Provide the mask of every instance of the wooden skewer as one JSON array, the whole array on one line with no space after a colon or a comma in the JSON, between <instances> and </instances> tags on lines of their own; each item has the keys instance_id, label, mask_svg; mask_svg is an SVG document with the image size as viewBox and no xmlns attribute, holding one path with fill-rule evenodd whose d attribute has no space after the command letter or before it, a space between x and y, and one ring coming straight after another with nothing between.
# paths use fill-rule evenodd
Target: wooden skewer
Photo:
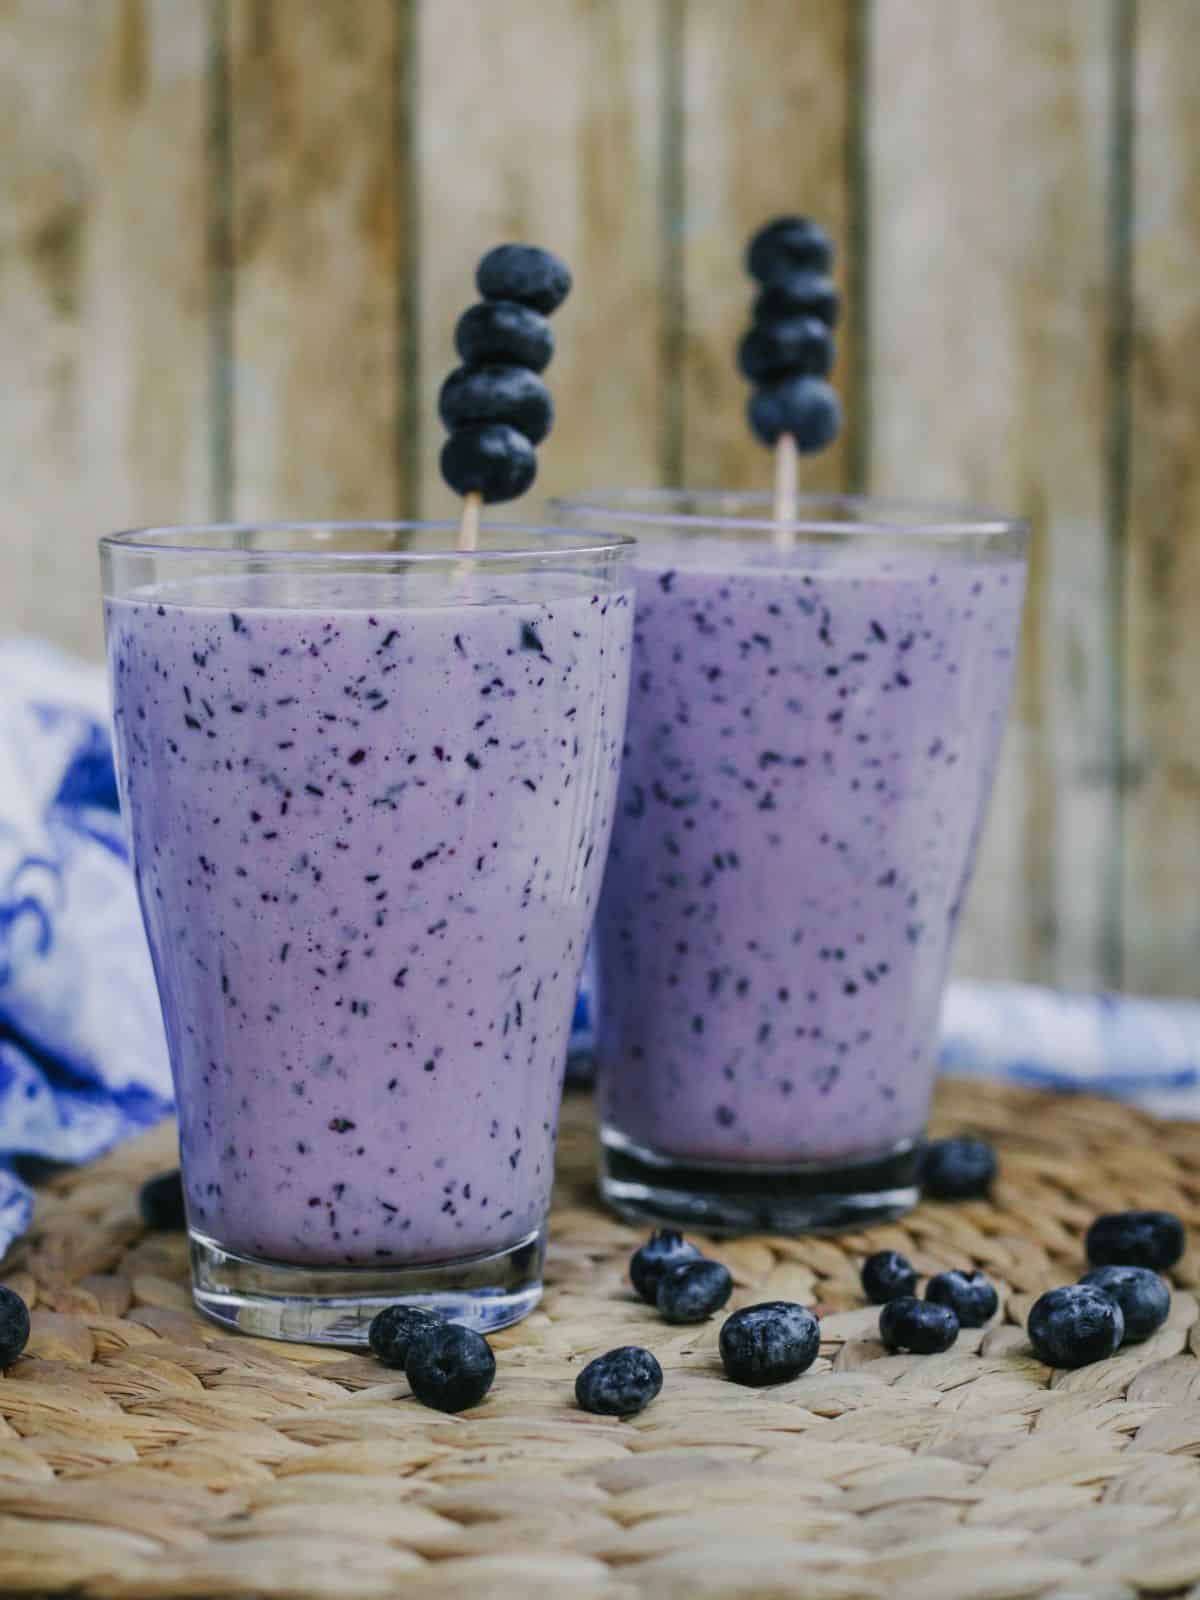
<instances>
[{"instance_id":1,"label":"wooden skewer","mask_svg":"<svg viewBox=\"0 0 1200 1600\"><path fill-rule=\"evenodd\" d=\"M790 550L793 543L793 525L797 517L798 453L793 435L784 434L778 439L775 449L774 502L774 518L776 525L775 543L778 549L783 552Z\"/></svg>"},{"instance_id":2,"label":"wooden skewer","mask_svg":"<svg viewBox=\"0 0 1200 1600\"><path fill-rule=\"evenodd\" d=\"M471 492L464 497L462 514L458 536L458 549L463 552L470 552L478 549L482 498L478 492Z\"/></svg>"}]
</instances>

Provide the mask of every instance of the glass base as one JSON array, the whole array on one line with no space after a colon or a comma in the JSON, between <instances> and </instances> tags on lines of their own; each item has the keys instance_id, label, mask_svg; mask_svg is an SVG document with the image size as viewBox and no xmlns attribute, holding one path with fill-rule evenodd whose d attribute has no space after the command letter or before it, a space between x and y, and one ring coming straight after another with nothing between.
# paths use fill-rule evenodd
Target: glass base
<instances>
[{"instance_id":1,"label":"glass base","mask_svg":"<svg viewBox=\"0 0 1200 1600\"><path fill-rule=\"evenodd\" d=\"M189 1233L194 1302L212 1320L243 1333L289 1341L350 1346L366 1345L371 1321L382 1308L402 1302L441 1312L448 1319L487 1334L521 1320L536 1306L542 1295L545 1242L544 1226L503 1251L451 1261L381 1268L323 1267L281 1264L236 1254L195 1231Z\"/></svg>"},{"instance_id":2,"label":"glass base","mask_svg":"<svg viewBox=\"0 0 1200 1600\"><path fill-rule=\"evenodd\" d=\"M717 1235L752 1233L827 1233L859 1229L900 1216L917 1204L923 1138L908 1139L881 1151L850 1160L782 1165L689 1161L635 1143L609 1125L601 1129L601 1195L609 1205L629 1221L669 1224Z\"/></svg>"}]
</instances>

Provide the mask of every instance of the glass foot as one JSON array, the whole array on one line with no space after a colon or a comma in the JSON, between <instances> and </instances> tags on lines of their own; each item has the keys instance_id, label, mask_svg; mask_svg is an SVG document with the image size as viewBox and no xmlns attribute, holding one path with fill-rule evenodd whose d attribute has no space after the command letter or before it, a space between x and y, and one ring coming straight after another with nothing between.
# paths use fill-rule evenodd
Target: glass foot
<instances>
[{"instance_id":1,"label":"glass foot","mask_svg":"<svg viewBox=\"0 0 1200 1600\"><path fill-rule=\"evenodd\" d=\"M522 1319L537 1305L542 1293L545 1235L543 1227L504 1251L452 1261L397 1267L327 1268L282 1264L231 1253L203 1234L189 1233L194 1302L211 1319L249 1335L290 1341L353 1346L366 1344L371 1319L384 1307L402 1302L441 1312L449 1319L487 1335Z\"/></svg>"},{"instance_id":2,"label":"glass foot","mask_svg":"<svg viewBox=\"0 0 1200 1600\"><path fill-rule=\"evenodd\" d=\"M629 1221L672 1224L712 1234L771 1233L794 1234L856 1230L903 1215L917 1203L923 1139L910 1139L865 1157L833 1163L807 1163L784 1166L689 1161L638 1145L607 1125L602 1130L600 1190L605 1202Z\"/></svg>"}]
</instances>

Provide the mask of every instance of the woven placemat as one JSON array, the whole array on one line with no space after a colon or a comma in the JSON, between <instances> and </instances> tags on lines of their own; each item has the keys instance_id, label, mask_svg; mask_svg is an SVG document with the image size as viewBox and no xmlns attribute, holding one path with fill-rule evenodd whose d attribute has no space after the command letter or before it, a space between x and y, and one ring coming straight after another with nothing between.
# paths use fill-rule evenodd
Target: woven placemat
<instances>
[{"instance_id":1,"label":"woven placemat","mask_svg":"<svg viewBox=\"0 0 1200 1600\"><path fill-rule=\"evenodd\" d=\"M30 1348L0 1384L0 1591L106 1597L367 1596L778 1597L964 1600L1200 1593L1200 1416L1197 1248L1180 1265L1170 1322L1147 1343L1103 1364L1056 1375L1034 1360L1020 1326L1034 1295L1080 1272L1082 1231L1096 1212L1136 1205L1178 1210L1200 1239L1200 1128L1158 1122L1112 1103L950 1081L940 1091L936 1120L942 1131L980 1130L999 1144L1002 1174L992 1202L923 1206L902 1222L842 1240L753 1238L711 1247L735 1274L736 1305L774 1296L818 1305L823 1319L822 1359L793 1385L753 1392L725 1381L716 1356L717 1325L671 1329L630 1295L624 1269L637 1235L595 1205L593 1128L586 1098L566 1102L547 1296L539 1312L495 1339L500 1372L485 1405L456 1419L420 1408L393 1377L364 1356L228 1336L190 1310L183 1237L142 1234L135 1202L140 1180L174 1161L170 1128L62 1179L41 1195L35 1232L12 1253L1 1275L35 1307ZM856 1262L869 1247L902 1248L923 1272L977 1263L1002 1287L1001 1321L937 1357L889 1356L875 1340L876 1313L862 1305ZM573 1377L592 1354L627 1341L652 1347L666 1372L660 1399L631 1423L585 1415L573 1406Z\"/></svg>"}]
</instances>

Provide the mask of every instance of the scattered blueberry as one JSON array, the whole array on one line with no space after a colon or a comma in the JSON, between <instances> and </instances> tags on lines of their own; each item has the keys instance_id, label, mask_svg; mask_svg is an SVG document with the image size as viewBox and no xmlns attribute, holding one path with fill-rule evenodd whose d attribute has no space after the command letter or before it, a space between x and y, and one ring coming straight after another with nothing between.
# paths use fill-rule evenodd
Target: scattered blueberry
<instances>
[{"instance_id":1,"label":"scattered blueberry","mask_svg":"<svg viewBox=\"0 0 1200 1600\"><path fill-rule=\"evenodd\" d=\"M660 1277L656 1298L658 1310L667 1322L678 1324L702 1322L727 1303L733 1288L732 1278L726 1266L714 1261L701 1259L667 1268Z\"/></svg>"},{"instance_id":2,"label":"scattered blueberry","mask_svg":"<svg viewBox=\"0 0 1200 1600\"><path fill-rule=\"evenodd\" d=\"M701 1252L693 1245L686 1241L681 1233L671 1228L653 1231L649 1240L634 1253L629 1264L630 1281L639 1297L650 1304L656 1304L658 1284L663 1272L669 1267L701 1259Z\"/></svg>"},{"instance_id":3,"label":"scattered blueberry","mask_svg":"<svg viewBox=\"0 0 1200 1600\"><path fill-rule=\"evenodd\" d=\"M945 1200L957 1200L987 1196L996 1175L997 1167L995 1152L986 1141L969 1137L957 1137L932 1142L927 1146L922 1166L921 1181L924 1193L929 1197Z\"/></svg>"},{"instance_id":4,"label":"scattered blueberry","mask_svg":"<svg viewBox=\"0 0 1200 1600\"><path fill-rule=\"evenodd\" d=\"M967 1272L955 1269L932 1277L926 1287L926 1300L946 1306L953 1310L961 1327L976 1328L983 1327L999 1308L997 1292L986 1276L980 1271Z\"/></svg>"},{"instance_id":5,"label":"scattered blueberry","mask_svg":"<svg viewBox=\"0 0 1200 1600\"><path fill-rule=\"evenodd\" d=\"M139 1198L141 1217L146 1228L155 1231L177 1231L186 1228L187 1222L181 1172L177 1169L154 1177L142 1185Z\"/></svg>"},{"instance_id":6,"label":"scattered blueberry","mask_svg":"<svg viewBox=\"0 0 1200 1600\"><path fill-rule=\"evenodd\" d=\"M909 1260L899 1252L887 1250L874 1253L864 1261L861 1271L861 1284L870 1302L881 1305L898 1298L914 1296L917 1284L917 1273Z\"/></svg>"},{"instance_id":7,"label":"scattered blueberry","mask_svg":"<svg viewBox=\"0 0 1200 1600\"><path fill-rule=\"evenodd\" d=\"M798 216L788 216L775 219L761 227L752 237L747 249L746 263L749 274L764 284L780 274L803 270L827 272L833 264L834 245L825 229L810 219Z\"/></svg>"},{"instance_id":8,"label":"scattered blueberry","mask_svg":"<svg viewBox=\"0 0 1200 1600\"><path fill-rule=\"evenodd\" d=\"M403 1370L412 1340L429 1329L445 1325L445 1318L439 1313L416 1305L398 1304L384 1308L373 1318L368 1331L369 1346L378 1359L385 1365Z\"/></svg>"},{"instance_id":9,"label":"scattered blueberry","mask_svg":"<svg viewBox=\"0 0 1200 1600\"><path fill-rule=\"evenodd\" d=\"M590 1362L577 1376L575 1390L577 1402L583 1410L601 1415L630 1416L642 1411L660 1392L663 1382L662 1370L654 1355L642 1347L626 1346L612 1350Z\"/></svg>"},{"instance_id":10,"label":"scattered blueberry","mask_svg":"<svg viewBox=\"0 0 1200 1600\"><path fill-rule=\"evenodd\" d=\"M30 1334L30 1315L24 1300L13 1290L5 1286L0 1286L0 1368L7 1368L13 1363L26 1347Z\"/></svg>"},{"instance_id":11,"label":"scattered blueberry","mask_svg":"<svg viewBox=\"0 0 1200 1600\"><path fill-rule=\"evenodd\" d=\"M821 450L836 438L841 422L841 408L835 390L823 380L813 377L793 376L774 380L754 390L748 406L748 417L755 436L764 444L773 446L783 434L791 434L801 453L811 453Z\"/></svg>"},{"instance_id":12,"label":"scattered blueberry","mask_svg":"<svg viewBox=\"0 0 1200 1600\"><path fill-rule=\"evenodd\" d=\"M1108 1294L1094 1286L1077 1284L1052 1290L1042 1295L1031 1309L1026 1329L1037 1358L1048 1365L1060 1368L1076 1368L1114 1355L1124 1338L1124 1320L1120 1305Z\"/></svg>"},{"instance_id":13,"label":"scattered blueberry","mask_svg":"<svg viewBox=\"0 0 1200 1600\"><path fill-rule=\"evenodd\" d=\"M461 496L478 492L487 504L518 498L531 486L537 474L537 461L533 446L521 432L505 423L489 423L460 429L449 435L443 446L440 459L442 475L450 488Z\"/></svg>"},{"instance_id":14,"label":"scattered blueberry","mask_svg":"<svg viewBox=\"0 0 1200 1600\"><path fill-rule=\"evenodd\" d=\"M479 1404L491 1388L496 1368L495 1357L485 1339L473 1330L449 1322L411 1340L405 1369L413 1394L422 1404L444 1412L456 1413Z\"/></svg>"},{"instance_id":15,"label":"scattered blueberry","mask_svg":"<svg viewBox=\"0 0 1200 1600\"><path fill-rule=\"evenodd\" d=\"M553 420L553 405L549 390L535 373L520 365L489 364L481 366L462 366L452 371L443 384L439 396L439 413L444 426L451 431L489 422L506 423L520 432L535 446L549 433Z\"/></svg>"},{"instance_id":16,"label":"scattered blueberry","mask_svg":"<svg viewBox=\"0 0 1200 1600\"><path fill-rule=\"evenodd\" d=\"M1080 1284L1093 1287L1110 1296L1120 1308L1124 1322L1124 1343L1137 1343L1146 1339L1163 1325L1170 1311L1171 1293L1165 1281L1151 1269L1132 1265L1108 1265L1092 1269L1079 1280Z\"/></svg>"},{"instance_id":17,"label":"scattered blueberry","mask_svg":"<svg viewBox=\"0 0 1200 1600\"><path fill-rule=\"evenodd\" d=\"M513 363L540 373L548 364L554 352L554 336L549 323L539 312L513 301L479 301L460 316L455 332L455 345L462 359L466 364Z\"/></svg>"},{"instance_id":18,"label":"scattered blueberry","mask_svg":"<svg viewBox=\"0 0 1200 1600\"><path fill-rule=\"evenodd\" d=\"M754 302L753 318L756 323L771 323L798 316L815 317L831 328L837 324L840 308L840 299L834 281L820 273L798 272L775 277L761 289Z\"/></svg>"},{"instance_id":19,"label":"scattered blueberry","mask_svg":"<svg viewBox=\"0 0 1200 1600\"><path fill-rule=\"evenodd\" d=\"M719 1337L720 1353L727 1374L733 1381L750 1386L763 1386L789 1381L809 1369L819 1352L820 1336L818 1319L810 1310L796 1303L773 1301L746 1307L732 1314L723 1325Z\"/></svg>"},{"instance_id":20,"label":"scattered blueberry","mask_svg":"<svg viewBox=\"0 0 1200 1600\"><path fill-rule=\"evenodd\" d=\"M922 1355L940 1353L950 1348L956 1340L959 1330L958 1318L949 1306L906 1296L890 1301L881 1308L879 1330L881 1341L892 1351L903 1350Z\"/></svg>"},{"instance_id":21,"label":"scattered blueberry","mask_svg":"<svg viewBox=\"0 0 1200 1600\"><path fill-rule=\"evenodd\" d=\"M816 318L801 316L755 325L743 335L738 348L738 364L742 374L755 383L786 375L828 376L834 363L835 349L833 337L826 325Z\"/></svg>"},{"instance_id":22,"label":"scattered blueberry","mask_svg":"<svg viewBox=\"0 0 1200 1600\"><path fill-rule=\"evenodd\" d=\"M1159 1211L1127 1211L1099 1216L1091 1225L1086 1236L1087 1259L1094 1266L1119 1265L1140 1266L1164 1272L1179 1261L1184 1252L1185 1234L1181 1220L1171 1213Z\"/></svg>"},{"instance_id":23,"label":"scattered blueberry","mask_svg":"<svg viewBox=\"0 0 1200 1600\"><path fill-rule=\"evenodd\" d=\"M550 252L536 247L517 244L503 244L489 251L480 262L475 276L479 291L485 299L515 301L547 316L563 302L571 288L571 275L564 262Z\"/></svg>"}]
</instances>

